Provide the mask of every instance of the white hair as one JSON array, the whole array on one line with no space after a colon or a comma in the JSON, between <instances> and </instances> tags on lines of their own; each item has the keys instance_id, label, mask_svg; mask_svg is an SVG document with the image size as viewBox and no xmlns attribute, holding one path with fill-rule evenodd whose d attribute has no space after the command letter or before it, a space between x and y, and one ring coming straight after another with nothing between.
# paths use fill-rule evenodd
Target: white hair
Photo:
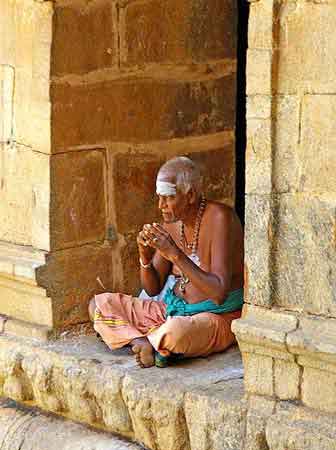
<instances>
[{"instance_id":1,"label":"white hair","mask_svg":"<svg viewBox=\"0 0 336 450\"><path fill-rule=\"evenodd\" d=\"M167 161L160 169L156 180L162 181L168 178L174 180L177 189L181 192L185 194L191 190L194 189L196 193L200 194L202 189L202 176L199 168L196 163L187 157L182 156L180 157L176 157Z\"/></svg>"}]
</instances>

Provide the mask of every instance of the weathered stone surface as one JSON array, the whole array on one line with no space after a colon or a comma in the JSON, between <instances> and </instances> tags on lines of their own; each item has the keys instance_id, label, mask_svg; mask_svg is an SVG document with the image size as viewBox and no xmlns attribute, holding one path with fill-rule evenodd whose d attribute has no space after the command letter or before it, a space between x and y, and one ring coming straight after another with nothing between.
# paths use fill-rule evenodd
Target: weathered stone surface
<instances>
[{"instance_id":1,"label":"weathered stone surface","mask_svg":"<svg viewBox=\"0 0 336 450\"><path fill-rule=\"evenodd\" d=\"M11 141L13 130L13 101L12 101L14 93L14 70L12 66L6 65L0 65L0 132L0 144Z\"/></svg>"},{"instance_id":2,"label":"weathered stone surface","mask_svg":"<svg viewBox=\"0 0 336 450\"><path fill-rule=\"evenodd\" d=\"M274 412L276 403L274 399L267 398L262 396L250 395L248 405L248 410L246 424L245 445L244 450L270 450L266 441L266 424L268 419Z\"/></svg>"},{"instance_id":3,"label":"weathered stone surface","mask_svg":"<svg viewBox=\"0 0 336 450\"><path fill-rule=\"evenodd\" d=\"M39 285L46 289L53 302L53 314L54 324L55 328L68 326L72 324L86 322L88 319L87 307L89 299L94 295L102 292L102 288L97 281L98 276L105 287L105 291L113 291L113 275L111 247L107 242L103 244L89 244L69 249L58 251L53 253L48 256L46 264L37 270L37 278Z\"/></svg>"},{"instance_id":4,"label":"weathered stone surface","mask_svg":"<svg viewBox=\"0 0 336 450\"><path fill-rule=\"evenodd\" d=\"M237 17L236 4L233 0L224 2L216 0L194 2L190 0L176 1L165 1L151 0L147 2L131 2L126 8L121 10L121 19L124 31L121 44L124 51L122 58L127 65L136 65L154 62L174 62L181 63L196 61L205 61L217 58L235 58L236 38L236 27Z\"/></svg>"},{"instance_id":5,"label":"weathered stone surface","mask_svg":"<svg viewBox=\"0 0 336 450\"><path fill-rule=\"evenodd\" d=\"M242 372L240 356L235 350L225 354L225 364L219 362L219 356L208 360L190 361L164 372L161 376L154 372L137 372L125 379L123 394L131 415L136 440L141 442L150 448L156 447L161 450L196 450L200 449L197 437L189 440L189 436L196 431L196 416L192 417L191 410L197 411L200 404L206 405L208 394L209 421L216 423L222 422L215 416L210 419L210 405L217 405L217 412L227 419L226 423L221 429L226 432L226 437L236 444L239 433L242 429L244 405L238 404L242 396ZM198 435L203 443L206 438L203 433L208 433L201 410L199 418L204 427L198 430ZM232 379L236 380L236 394L232 393ZM226 439L220 437L221 441L217 443L225 449ZM176 372L177 368L182 371L180 378ZM238 413L238 417L232 417L233 410ZM238 429L229 431L231 427L235 427L239 423ZM207 394L207 386L212 387ZM216 433L210 437L211 440L215 438ZM223 387L228 383L231 387ZM156 426L149 426L151 422ZM209 364L211 360L211 371Z\"/></svg>"},{"instance_id":6,"label":"weathered stone surface","mask_svg":"<svg viewBox=\"0 0 336 450\"><path fill-rule=\"evenodd\" d=\"M4 60L0 59L0 63L9 64L14 72L15 82L15 89L12 98L13 119L12 136L15 141L46 153L50 153L50 115L49 92L50 59L52 6L51 2L36 2L32 0L16 0L6 7L3 19L6 24L5 28L8 32L5 39L4 50Z\"/></svg>"},{"instance_id":7,"label":"weathered stone surface","mask_svg":"<svg viewBox=\"0 0 336 450\"><path fill-rule=\"evenodd\" d=\"M267 441L270 450L282 450L287 448L293 450L314 450L318 449L329 450L335 450L336 446L336 424L334 415L322 415L306 408L298 407L286 403L282 403L276 414L272 416L268 422L266 431Z\"/></svg>"},{"instance_id":8,"label":"weathered stone surface","mask_svg":"<svg viewBox=\"0 0 336 450\"><path fill-rule=\"evenodd\" d=\"M336 136L334 124L334 119L336 112L336 96L328 95L305 95L302 104L301 145L299 151L301 170L300 186L303 191L323 192L336 192L336 181L334 176L336 169L336 156L334 151L336 143Z\"/></svg>"},{"instance_id":9,"label":"weathered stone surface","mask_svg":"<svg viewBox=\"0 0 336 450\"><path fill-rule=\"evenodd\" d=\"M0 239L9 242L25 245L33 245L38 248L48 250L49 248L49 197L50 193L49 182L49 157L33 151L26 147L11 144L2 146L0 165L1 180L0 189L1 193L0 214L3 220L0 229Z\"/></svg>"},{"instance_id":10,"label":"weathered stone surface","mask_svg":"<svg viewBox=\"0 0 336 450\"><path fill-rule=\"evenodd\" d=\"M245 254L246 276L247 291L245 295L245 301L251 303L267 307L271 307L272 303L272 264L271 255L272 251L273 227L272 197L268 196L246 195L245 218Z\"/></svg>"},{"instance_id":11,"label":"weathered stone surface","mask_svg":"<svg viewBox=\"0 0 336 450\"><path fill-rule=\"evenodd\" d=\"M322 411L335 414L336 412L336 398L335 394L336 390L336 373L332 373L325 371L305 366L303 370L302 387L301 385L302 396L302 400L305 405L312 408Z\"/></svg>"},{"instance_id":12,"label":"weathered stone surface","mask_svg":"<svg viewBox=\"0 0 336 450\"><path fill-rule=\"evenodd\" d=\"M215 423L219 425L210 435L214 443L213 449L240 449L243 435L246 406L242 398L242 366L239 352L232 350L224 354L202 359L187 360L164 370L154 368L143 370L136 366L134 358L122 350L111 351L94 337L80 337L42 344L28 339L22 340L2 335L0 339L0 392L5 395L11 394L16 400L40 407L99 428L115 432L143 443L153 450L199 450L198 440L206 444L208 424ZM195 437L189 443L189 435L196 433ZM202 405L207 408L207 413L198 407ZM197 428L198 419L202 425Z\"/></svg>"},{"instance_id":13,"label":"weathered stone surface","mask_svg":"<svg viewBox=\"0 0 336 450\"><path fill-rule=\"evenodd\" d=\"M38 249L45 250L50 250L50 199L51 195L50 176L50 165L51 159L49 155L38 152L33 152L33 158L31 170L32 186L32 246Z\"/></svg>"},{"instance_id":14,"label":"weathered stone surface","mask_svg":"<svg viewBox=\"0 0 336 450\"><path fill-rule=\"evenodd\" d=\"M73 152L52 156L51 161L51 217L50 221L51 245L53 250L81 245L89 242L102 241L106 234L106 194L105 179L106 163L104 151L98 150L89 150L87 151Z\"/></svg>"},{"instance_id":15,"label":"weathered stone surface","mask_svg":"<svg viewBox=\"0 0 336 450\"><path fill-rule=\"evenodd\" d=\"M274 394L273 383L273 359L270 357L256 354L248 353L243 353L244 373L244 381L245 389L248 393L255 394L271 396Z\"/></svg>"},{"instance_id":16,"label":"weathered stone surface","mask_svg":"<svg viewBox=\"0 0 336 450\"><path fill-rule=\"evenodd\" d=\"M287 334L297 329L298 320L295 315L283 312L272 310L245 304L242 318L237 320L232 323L232 329L238 339L239 343L244 342L266 347L270 347L273 349L287 353L286 340Z\"/></svg>"},{"instance_id":17,"label":"weathered stone surface","mask_svg":"<svg viewBox=\"0 0 336 450\"><path fill-rule=\"evenodd\" d=\"M8 276L0 274L0 295L1 301L0 310L1 314L9 316L25 321L34 323L38 325L43 325L51 327L53 324L53 314L51 300L46 294L45 290L36 286L36 284L29 280L24 278L19 278L8 275Z\"/></svg>"},{"instance_id":18,"label":"weathered stone surface","mask_svg":"<svg viewBox=\"0 0 336 450\"><path fill-rule=\"evenodd\" d=\"M263 50L249 49L247 53L247 69L246 67L247 75L247 86L246 84L247 95L253 95L257 94L270 95L272 90L272 55L271 51L267 50Z\"/></svg>"},{"instance_id":19,"label":"weathered stone surface","mask_svg":"<svg viewBox=\"0 0 336 450\"><path fill-rule=\"evenodd\" d=\"M299 118L300 106L298 96L273 96L255 95L248 97L247 106L247 138L246 161L246 193L267 194L274 192L286 192L299 189L299 182L302 169L298 147L300 122Z\"/></svg>"},{"instance_id":20,"label":"weathered stone surface","mask_svg":"<svg viewBox=\"0 0 336 450\"><path fill-rule=\"evenodd\" d=\"M336 373L336 345L335 341L336 327L336 323L335 319L331 319L316 317L307 318L303 317L300 320L300 325L296 331L287 335L287 346L290 352L303 356L301 363L301 358L299 358L299 364L310 366L322 370L327 370L325 363L330 363L329 370L333 364L334 366L333 372Z\"/></svg>"},{"instance_id":21,"label":"weathered stone surface","mask_svg":"<svg viewBox=\"0 0 336 450\"><path fill-rule=\"evenodd\" d=\"M336 24L336 8L334 3L326 4L318 4L314 2L304 2L298 6L295 2L282 5L279 11L277 27L278 41L275 45L279 48L277 82L277 91L283 93L305 92L314 93L335 93L336 85L336 76L333 68L336 62L336 48L335 40L328 38L334 35Z\"/></svg>"},{"instance_id":22,"label":"weathered stone surface","mask_svg":"<svg viewBox=\"0 0 336 450\"><path fill-rule=\"evenodd\" d=\"M242 384L240 379L232 380L224 381L216 385L215 389L212 387L204 389L199 392L195 391L187 394L185 400L185 409L186 421L188 426L190 441L190 448L193 450L205 450L210 448L213 450L240 450L244 448L244 442L242 438L244 436L246 424L246 413L247 407L246 402L243 398L244 393Z\"/></svg>"},{"instance_id":23,"label":"weathered stone surface","mask_svg":"<svg viewBox=\"0 0 336 450\"><path fill-rule=\"evenodd\" d=\"M90 450L141 450L141 448L135 444L120 439L107 433L97 432L88 429L81 425L65 420L58 419L49 415L45 415L36 409L25 408L10 400L2 399L0 402L0 439L4 449L19 450L46 450L46 440L48 450Z\"/></svg>"},{"instance_id":24,"label":"weathered stone surface","mask_svg":"<svg viewBox=\"0 0 336 450\"><path fill-rule=\"evenodd\" d=\"M109 171L111 190L110 194L113 200L110 203L110 218L115 221L118 232L122 234L139 231L145 223L148 223L159 217L157 203L155 182L158 171L164 160L160 155L152 154L143 154L139 152L135 152L115 154L109 151Z\"/></svg>"},{"instance_id":25,"label":"weathered stone surface","mask_svg":"<svg viewBox=\"0 0 336 450\"><path fill-rule=\"evenodd\" d=\"M65 75L71 73L81 74L100 69L109 68L118 63L117 34L117 15L116 4L107 0L95 0L90 2L83 1L71 2L60 4L56 4L53 21L53 32L52 75Z\"/></svg>"},{"instance_id":26,"label":"weathered stone surface","mask_svg":"<svg viewBox=\"0 0 336 450\"><path fill-rule=\"evenodd\" d=\"M278 305L287 307L300 311L304 310L309 313L335 316L335 267L336 259L334 244L335 216L335 199L329 195L312 196L308 195L282 195L279 199L274 211L276 215L274 255L275 255L274 268L276 279L276 285L274 285L274 299Z\"/></svg>"},{"instance_id":27,"label":"weathered stone surface","mask_svg":"<svg viewBox=\"0 0 336 450\"><path fill-rule=\"evenodd\" d=\"M257 1L255 2L251 2L249 9L248 32L248 47L251 49L272 49L273 43L273 1Z\"/></svg>"},{"instance_id":28,"label":"weathered stone surface","mask_svg":"<svg viewBox=\"0 0 336 450\"><path fill-rule=\"evenodd\" d=\"M2 147L0 163L1 183L0 188L1 192L0 213L2 220L0 231L0 240L26 245L31 245L32 241L32 202L33 198L32 191L32 170L34 155L30 150L21 146L7 145Z\"/></svg>"},{"instance_id":29,"label":"weathered stone surface","mask_svg":"<svg viewBox=\"0 0 336 450\"><path fill-rule=\"evenodd\" d=\"M208 150L197 152L187 153L186 155L198 164L204 177L203 180L204 192L207 198L223 202L231 206L234 206L235 190L235 181L236 177L235 170L235 159L234 142L224 143L223 148Z\"/></svg>"},{"instance_id":30,"label":"weathered stone surface","mask_svg":"<svg viewBox=\"0 0 336 450\"><path fill-rule=\"evenodd\" d=\"M272 145L272 126L270 118L267 120L252 118L248 117L252 113L251 108L251 96L248 99L247 139L246 154L246 184L245 191L249 194L267 194L271 193L273 185L273 168ZM260 98L265 96L252 96Z\"/></svg>"},{"instance_id":31,"label":"weathered stone surface","mask_svg":"<svg viewBox=\"0 0 336 450\"><path fill-rule=\"evenodd\" d=\"M229 76L218 79L192 83L168 81L156 81L143 79L96 83L84 85L53 84L52 90L53 116L53 147L55 152L62 152L70 147L100 142L124 140L131 141L174 138L217 132L233 127L235 119L235 77ZM69 128L69 121L73 125Z\"/></svg>"},{"instance_id":32,"label":"weathered stone surface","mask_svg":"<svg viewBox=\"0 0 336 450\"><path fill-rule=\"evenodd\" d=\"M299 399L300 393L299 391L300 387L300 381L301 369L296 363L285 361L275 360L274 365L274 383L275 395L282 400L294 400Z\"/></svg>"}]
</instances>

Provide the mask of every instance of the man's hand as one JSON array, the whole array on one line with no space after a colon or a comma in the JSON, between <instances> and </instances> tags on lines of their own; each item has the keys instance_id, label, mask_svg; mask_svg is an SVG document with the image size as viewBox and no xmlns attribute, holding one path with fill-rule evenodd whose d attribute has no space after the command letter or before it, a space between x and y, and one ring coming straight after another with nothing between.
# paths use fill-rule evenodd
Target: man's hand
<instances>
[{"instance_id":1,"label":"man's hand","mask_svg":"<svg viewBox=\"0 0 336 450\"><path fill-rule=\"evenodd\" d=\"M151 226L150 224L146 224L140 232L137 237L137 241L138 249L141 260L144 264L149 264L152 260L155 250L156 249L151 246L150 245L150 241L149 237L146 233L146 230Z\"/></svg>"},{"instance_id":2,"label":"man's hand","mask_svg":"<svg viewBox=\"0 0 336 450\"><path fill-rule=\"evenodd\" d=\"M175 258L179 252L179 249L173 239L170 235L161 225L155 223L151 225L145 225L144 229L144 233L145 241L149 246L156 250L166 259L174 263Z\"/></svg>"}]
</instances>

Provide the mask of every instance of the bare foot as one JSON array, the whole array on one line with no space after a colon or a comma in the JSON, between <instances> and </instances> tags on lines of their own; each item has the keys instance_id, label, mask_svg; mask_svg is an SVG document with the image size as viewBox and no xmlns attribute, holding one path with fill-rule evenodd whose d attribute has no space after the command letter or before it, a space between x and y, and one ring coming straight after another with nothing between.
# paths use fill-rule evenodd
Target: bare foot
<instances>
[{"instance_id":1,"label":"bare foot","mask_svg":"<svg viewBox=\"0 0 336 450\"><path fill-rule=\"evenodd\" d=\"M135 355L136 361L139 366L143 368L146 368L154 366L154 353L153 348L147 338L138 338L133 340L131 344L132 346L132 350Z\"/></svg>"}]
</instances>

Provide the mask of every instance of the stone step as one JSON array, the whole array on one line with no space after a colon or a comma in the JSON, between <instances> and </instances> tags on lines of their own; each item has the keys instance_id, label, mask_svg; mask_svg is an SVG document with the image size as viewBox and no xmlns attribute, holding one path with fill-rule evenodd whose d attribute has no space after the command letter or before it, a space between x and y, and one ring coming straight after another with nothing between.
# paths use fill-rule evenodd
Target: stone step
<instances>
[{"instance_id":1,"label":"stone step","mask_svg":"<svg viewBox=\"0 0 336 450\"><path fill-rule=\"evenodd\" d=\"M49 411L76 421L126 437L154 450L242 450L247 408L244 396L242 362L238 349L234 348L225 353L203 358L180 361L177 365L162 369L157 368L141 369L136 366L134 358L124 350L111 351L94 336L80 336L46 342L30 339L22 339L4 334L0 338L0 395Z\"/></svg>"},{"instance_id":2,"label":"stone step","mask_svg":"<svg viewBox=\"0 0 336 450\"><path fill-rule=\"evenodd\" d=\"M94 431L87 428L82 425L67 420L63 420L51 415L42 414L41 410L23 407L8 399L0 399L0 445L2 450L140 450L144 448L116 437L107 433Z\"/></svg>"}]
</instances>

